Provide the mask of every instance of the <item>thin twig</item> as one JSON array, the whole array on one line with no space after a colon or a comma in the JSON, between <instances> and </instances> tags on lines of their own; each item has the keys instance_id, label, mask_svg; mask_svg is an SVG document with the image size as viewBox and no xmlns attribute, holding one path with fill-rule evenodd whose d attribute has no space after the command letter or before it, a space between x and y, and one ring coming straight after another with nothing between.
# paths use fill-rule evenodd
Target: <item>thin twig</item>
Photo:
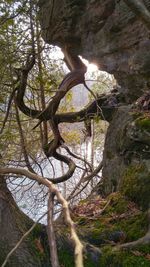
<instances>
[{"instance_id":1,"label":"thin twig","mask_svg":"<svg viewBox=\"0 0 150 267\"><path fill-rule=\"evenodd\" d=\"M0 133L1 135L5 127L6 122L7 122L10 110L13 98L14 98L15 93L17 89L16 87L12 92L9 99L6 113L2 126L0 130Z\"/></svg>"}]
</instances>

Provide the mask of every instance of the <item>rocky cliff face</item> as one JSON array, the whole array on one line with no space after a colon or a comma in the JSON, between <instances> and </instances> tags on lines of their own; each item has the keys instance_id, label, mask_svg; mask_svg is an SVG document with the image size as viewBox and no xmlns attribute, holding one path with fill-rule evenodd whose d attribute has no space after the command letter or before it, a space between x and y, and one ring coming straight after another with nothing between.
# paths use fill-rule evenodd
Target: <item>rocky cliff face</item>
<instances>
[{"instance_id":1,"label":"rocky cliff face","mask_svg":"<svg viewBox=\"0 0 150 267\"><path fill-rule=\"evenodd\" d=\"M145 91L149 89L150 83L150 38L149 40L150 32L143 22L138 19L138 18L123 1L105 0L84 0L80 1L76 0L51 1L45 0L46 1L40 0L40 14L43 37L46 42L63 47L64 45L68 45L79 54L90 61L97 63L99 68L115 75L128 102L130 102L138 97ZM150 0L144 1L150 10Z\"/></svg>"},{"instance_id":2,"label":"rocky cliff face","mask_svg":"<svg viewBox=\"0 0 150 267\"><path fill-rule=\"evenodd\" d=\"M138 166L141 166L138 176L141 180L144 172L147 185L149 186L150 168L149 170L150 162L150 125L149 106L146 110L133 110L129 105L150 89L150 31L148 28L122 0L117 1L111 0L56 0L52 1L44 0L39 0L40 12L40 17L43 37L46 42L63 47L67 45L75 53L82 56L91 62L95 62L99 67L100 70L104 70L113 74L117 80L125 99L126 107L119 108L114 117L111 123L107 134L104 155L104 166L103 171L105 192L110 193L113 188L121 188L123 181L123 177L127 177L130 181L130 177L135 178L134 172L138 172ZM150 0L145 0L144 4L150 11Z\"/></svg>"}]
</instances>

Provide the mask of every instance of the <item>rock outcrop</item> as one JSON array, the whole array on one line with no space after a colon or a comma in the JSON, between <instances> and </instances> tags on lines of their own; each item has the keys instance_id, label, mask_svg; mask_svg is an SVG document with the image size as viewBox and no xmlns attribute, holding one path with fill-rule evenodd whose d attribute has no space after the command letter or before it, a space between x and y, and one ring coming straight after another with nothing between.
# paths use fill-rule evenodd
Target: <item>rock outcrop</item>
<instances>
[{"instance_id":1,"label":"rock outcrop","mask_svg":"<svg viewBox=\"0 0 150 267\"><path fill-rule=\"evenodd\" d=\"M122 92L124 93L128 102L131 102L136 99L144 92L150 88L150 38L150 32L146 25L136 16L124 2L123 0L118 1L110 0L84 0L80 1L76 0L65 0L61 1L57 0L54 1L42 0L39 1L40 7L40 15L43 39L48 43L62 47L66 45L70 46L72 50L76 50L76 54L80 54L91 62L95 62L99 67L100 70L104 70L114 75L121 87ZM150 1L146 0L145 3L150 10Z\"/></svg>"},{"instance_id":2,"label":"rock outcrop","mask_svg":"<svg viewBox=\"0 0 150 267\"><path fill-rule=\"evenodd\" d=\"M141 188L144 188L144 180L149 191L150 189L150 124L149 107L147 110L136 107L134 110L133 103L146 92L150 90L150 30L144 22L126 5L125 1L121 0L117 1L113 0L65 0L61 1L57 0L53 1L43 0L39 0L40 12L40 17L43 39L50 44L57 45L63 49L66 45L75 53L82 56L91 62L95 62L99 67L100 70L104 70L114 75L119 85L119 91L123 94L125 101L125 106L120 105L110 124L107 134L104 153L104 166L103 170L104 184L103 189L107 195L114 190L120 190L126 184L125 179L139 182L139 188L136 192L137 197ZM147 194L147 200L139 201L136 196L134 201L137 201L143 208L147 208L148 204L150 200ZM148 10L150 10L150 0L145 0L144 3ZM128 190L123 189L126 194L130 196L132 193L127 192Z\"/></svg>"}]
</instances>

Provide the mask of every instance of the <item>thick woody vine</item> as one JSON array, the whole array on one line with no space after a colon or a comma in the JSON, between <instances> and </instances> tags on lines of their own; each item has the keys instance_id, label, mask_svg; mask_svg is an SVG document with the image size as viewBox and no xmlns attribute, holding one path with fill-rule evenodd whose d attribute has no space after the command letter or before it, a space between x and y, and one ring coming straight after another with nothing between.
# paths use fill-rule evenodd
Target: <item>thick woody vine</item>
<instances>
[{"instance_id":1,"label":"thick woody vine","mask_svg":"<svg viewBox=\"0 0 150 267\"><path fill-rule=\"evenodd\" d=\"M62 146L65 142L61 136L59 129L59 123L66 122L72 123L90 120L94 118L96 114L100 116L103 120L104 117L108 122L110 120L114 111L116 107L113 106L111 102L109 106L109 100L112 96L112 94L106 96L102 96L95 100L86 107L81 110L77 112L57 113L60 102L71 88L79 84L85 84L84 75L86 71L86 66L84 65L79 57L76 57L69 54L69 56L71 63L67 62L70 69L71 70L69 74L67 74L59 86L57 91L53 98L45 109L46 110L35 110L28 107L24 102L24 97L29 73L33 67L35 63L35 56L33 55L29 56L25 66L22 70L19 84L17 90L16 103L19 109L26 115L39 120L39 123L35 127L35 128L39 126L42 122L49 121L50 125L53 135L53 139L48 142L43 144L43 149L45 154L47 158L52 157L67 164L69 168L67 172L63 176L55 178L49 178L49 180L56 184L63 182L69 179L73 174L75 170L76 166L72 159L57 152L57 149ZM96 171L99 172L99 167ZM95 170L93 175L96 175ZM97 106L100 106L99 110ZM118 97L116 94L116 98Z\"/></svg>"}]
</instances>

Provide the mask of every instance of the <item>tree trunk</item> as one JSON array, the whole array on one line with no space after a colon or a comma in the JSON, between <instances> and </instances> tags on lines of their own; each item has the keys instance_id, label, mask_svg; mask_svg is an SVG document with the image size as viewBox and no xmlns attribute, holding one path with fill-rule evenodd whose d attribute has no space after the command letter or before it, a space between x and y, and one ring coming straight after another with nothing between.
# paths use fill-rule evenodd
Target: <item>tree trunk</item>
<instances>
[{"instance_id":1,"label":"tree trunk","mask_svg":"<svg viewBox=\"0 0 150 267\"><path fill-rule=\"evenodd\" d=\"M22 236L32 225L33 221L29 218L21 211L20 211L13 198L7 186L5 178L1 176L0 179L0 266L1 266L10 250L15 246ZM38 267L46 266L41 261L42 258L36 242L41 237L35 237L34 233L31 233L27 240L23 242L10 258L6 266L9 267L22 267L26 266L31 267L35 266ZM39 230L39 225L38 228ZM39 234L40 236L40 231Z\"/></svg>"}]
</instances>

